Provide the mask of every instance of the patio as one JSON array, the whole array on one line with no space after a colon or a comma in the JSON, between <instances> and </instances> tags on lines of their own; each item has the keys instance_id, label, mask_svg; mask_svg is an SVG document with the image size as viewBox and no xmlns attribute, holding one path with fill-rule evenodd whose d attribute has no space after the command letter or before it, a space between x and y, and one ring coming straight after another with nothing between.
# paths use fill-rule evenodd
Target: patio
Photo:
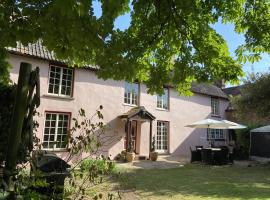
<instances>
[{"instance_id":1,"label":"patio","mask_svg":"<svg viewBox=\"0 0 270 200\"><path fill-rule=\"evenodd\" d=\"M152 169L164 169L179 168L183 167L187 165L191 165L190 162L190 157L171 156L165 155L159 155L158 159L157 161L143 160L135 160L131 163L125 162L116 162L116 164L117 168L125 170L133 170ZM234 161L233 166L236 167L242 167L257 166L261 166L261 164L260 163L255 161L244 160L242 161ZM205 164L198 162L197 162L193 164L198 166L202 166ZM229 165L225 166L222 167L230 167ZM214 167L220 167L222 166L211 166Z\"/></svg>"},{"instance_id":2,"label":"patio","mask_svg":"<svg viewBox=\"0 0 270 200\"><path fill-rule=\"evenodd\" d=\"M159 155L158 159L157 161L143 160L135 160L131 163L117 163L117 166L121 168L128 169L164 169L181 167L190 162L190 158L185 158L177 156L175 156Z\"/></svg>"}]
</instances>

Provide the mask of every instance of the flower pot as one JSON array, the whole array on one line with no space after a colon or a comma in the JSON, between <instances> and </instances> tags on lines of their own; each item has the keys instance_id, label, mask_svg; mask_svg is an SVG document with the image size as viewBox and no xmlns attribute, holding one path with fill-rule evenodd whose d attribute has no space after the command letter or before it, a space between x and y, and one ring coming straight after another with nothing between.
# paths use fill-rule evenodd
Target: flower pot
<instances>
[{"instance_id":1,"label":"flower pot","mask_svg":"<svg viewBox=\"0 0 270 200\"><path fill-rule=\"evenodd\" d=\"M133 152L127 152L126 154L126 158L127 162L132 162L135 158L135 153Z\"/></svg>"},{"instance_id":2,"label":"flower pot","mask_svg":"<svg viewBox=\"0 0 270 200\"><path fill-rule=\"evenodd\" d=\"M150 152L150 160L155 161L157 160L158 156L158 152Z\"/></svg>"}]
</instances>

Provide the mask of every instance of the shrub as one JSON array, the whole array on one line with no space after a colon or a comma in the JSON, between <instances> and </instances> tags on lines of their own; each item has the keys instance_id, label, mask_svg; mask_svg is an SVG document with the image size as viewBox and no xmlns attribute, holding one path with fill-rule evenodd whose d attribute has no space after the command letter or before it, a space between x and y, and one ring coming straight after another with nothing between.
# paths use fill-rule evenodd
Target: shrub
<instances>
[{"instance_id":1,"label":"shrub","mask_svg":"<svg viewBox=\"0 0 270 200\"><path fill-rule=\"evenodd\" d=\"M15 85L5 85L1 83L0 84L0 163L4 161L6 152L8 138L8 134L10 126L10 122L12 114L13 107L14 101Z\"/></svg>"},{"instance_id":2,"label":"shrub","mask_svg":"<svg viewBox=\"0 0 270 200\"><path fill-rule=\"evenodd\" d=\"M257 125L249 124L246 129L240 129L236 130L236 140L235 155L235 159L241 160L250 158L249 157L250 139L250 130L251 130L260 126L261 125Z\"/></svg>"},{"instance_id":3,"label":"shrub","mask_svg":"<svg viewBox=\"0 0 270 200\"><path fill-rule=\"evenodd\" d=\"M126 150L122 150L124 151L120 151L122 152L118 154L115 158L115 160L123 162L127 161L126 160L126 155L127 151Z\"/></svg>"},{"instance_id":4,"label":"shrub","mask_svg":"<svg viewBox=\"0 0 270 200\"><path fill-rule=\"evenodd\" d=\"M82 162L80 166L81 170L86 171L87 171L91 170L96 172L97 174L102 175L108 174L112 172L115 168L115 164L114 162L104 158L98 158L94 159L86 159L83 161Z\"/></svg>"}]
</instances>

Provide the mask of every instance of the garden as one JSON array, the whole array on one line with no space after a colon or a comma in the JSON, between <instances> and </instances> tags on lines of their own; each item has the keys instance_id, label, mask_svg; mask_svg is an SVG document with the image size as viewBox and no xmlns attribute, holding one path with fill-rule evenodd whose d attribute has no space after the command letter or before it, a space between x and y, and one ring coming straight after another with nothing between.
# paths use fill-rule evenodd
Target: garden
<instances>
[{"instance_id":1,"label":"garden","mask_svg":"<svg viewBox=\"0 0 270 200\"><path fill-rule=\"evenodd\" d=\"M88 189L87 193L90 196L101 194L104 196L110 194L114 197L111 199L160 199L160 200L164 199L201 200L207 199L208 200L222 199L226 200L233 199L270 199L270 166L254 164L250 165L246 164L240 164L221 166L211 166L196 164L188 164L177 168L165 169L145 169L123 168L116 167L114 171L114 175L109 178L104 179L103 183Z\"/></svg>"}]
</instances>

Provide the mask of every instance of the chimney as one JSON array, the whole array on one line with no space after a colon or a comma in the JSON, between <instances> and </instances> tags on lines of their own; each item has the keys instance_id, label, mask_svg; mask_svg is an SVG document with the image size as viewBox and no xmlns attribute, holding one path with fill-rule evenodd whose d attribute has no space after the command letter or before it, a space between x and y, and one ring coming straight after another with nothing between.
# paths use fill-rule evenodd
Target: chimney
<instances>
[{"instance_id":1,"label":"chimney","mask_svg":"<svg viewBox=\"0 0 270 200\"><path fill-rule=\"evenodd\" d=\"M214 81L214 85L222 89L225 88L225 81L223 79L219 79L219 80Z\"/></svg>"}]
</instances>

